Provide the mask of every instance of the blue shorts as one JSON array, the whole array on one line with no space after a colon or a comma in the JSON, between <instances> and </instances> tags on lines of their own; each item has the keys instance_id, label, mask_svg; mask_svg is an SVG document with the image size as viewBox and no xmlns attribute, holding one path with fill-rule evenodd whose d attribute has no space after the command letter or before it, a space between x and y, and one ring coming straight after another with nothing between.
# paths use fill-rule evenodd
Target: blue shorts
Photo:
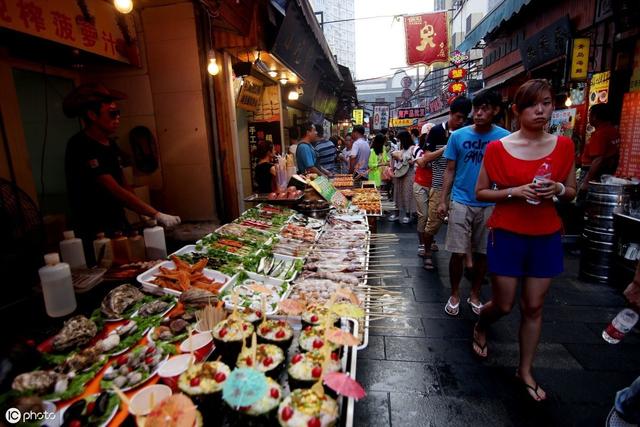
<instances>
[{"instance_id":1,"label":"blue shorts","mask_svg":"<svg viewBox=\"0 0 640 427\"><path fill-rule=\"evenodd\" d=\"M487 248L488 268L489 272L498 276L519 277L551 278L563 272L563 250L560 232L548 235L538 236L528 236L497 229L492 229L489 235Z\"/></svg>"}]
</instances>

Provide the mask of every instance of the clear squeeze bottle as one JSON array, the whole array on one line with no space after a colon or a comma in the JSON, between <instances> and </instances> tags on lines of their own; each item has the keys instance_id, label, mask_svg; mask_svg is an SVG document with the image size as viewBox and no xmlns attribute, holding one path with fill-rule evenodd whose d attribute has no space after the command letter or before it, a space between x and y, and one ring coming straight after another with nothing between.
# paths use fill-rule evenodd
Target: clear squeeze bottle
<instances>
[{"instance_id":1,"label":"clear squeeze bottle","mask_svg":"<svg viewBox=\"0 0 640 427\"><path fill-rule=\"evenodd\" d=\"M51 317L58 317L65 316L73 312L77 306L70 269L68 264L60 262L60 258L58 253L49 253L44 256L45 266L39 269L39 273L44 299L47 314Z\"/></svg>"},{"instance_id":2,"label":"clear squeeze bottle","mask_svg":"<svg viewBox=\"0 0 640 427\"><path fill-rule=\"evenodd\" d=\"M71 269L86 269L87 267L83 246L83 243L81 239L75 237L74 231L68 230L63 232L64 240L59 243L61 259L69 265Z\"/></svg>"},{"instance_id":3,"label":"clear squeeze bottle","mask_svg":"<svg viewBox=\"0 0 640 427\"><path fill-rule=\"evenodd\" d=\"M536 185L540 184L543 180L547 180L551 178L551 158L547 157L543 163L541 164L536 172L532 182ZM542 201L531 199L526 199L527 202L533 205L538 205Z\"/></svg>"},{"instance_id":4,"label":"clear squeeze bottle","mask_svg":"<svg viewBox=\"0 0 640 427\"><path fill-rule=\"evenodd\" d=\"M606 328L602 331L602 338L610 344L618 344L624 337L635 325L638 321L639 317L638 313L631 309L627 308L621 310Z\"/></svg>"},{"instance_id":5,"label":"clear squeeze bottle","mask_svg":"<svg viewBox=\"0 0 640 427\"><path fill-rule=\"evenodd\" d=\"M96 262L99 267L110 268L113 262L113 255L111 241L109 238L105 237L105 233L98 233L96 240L93 241L94 254Z\"/></svg>"}]
</instances>

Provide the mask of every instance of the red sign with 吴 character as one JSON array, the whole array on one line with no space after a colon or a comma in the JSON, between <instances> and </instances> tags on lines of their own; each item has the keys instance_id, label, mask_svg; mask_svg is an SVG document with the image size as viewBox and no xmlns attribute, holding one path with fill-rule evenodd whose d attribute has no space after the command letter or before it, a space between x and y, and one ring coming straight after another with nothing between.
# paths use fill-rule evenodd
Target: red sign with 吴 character
<instances>
[{"instance_id":1,"label":"red sign with \u5434 character","mask_svg":"<svg viewBox=\"0 0 640 427\"><path fill-rule=\"evenodd\" d=\"M620 159L618 168L616 172L616 176L628 178L640 178L640 92L631 92L624 95L619 130L621 136L620 151Z\"/></svg>"},{"instance_id":2,"label":"red sign with \u5434 character","mask_svg":"<svg viewBox=\"0 0 640 427\"><path fill-rule=\"evenodd\" d=\"M438 62L448 62L449 45L448 28L446 12L439 12L435 13L425 14L404 17L406 52L407 65L422 64L429 65Z\"/></svg>"},{"instance_id":3,"label":"red sign with \u5434 character","mask_svg":"<svg viewBox=\"0 0 640 427\"><path fill-rule=\"evenodd\" d=\"M465 78L467 74L467 70L463 68L454 68L449 71L448 76L451 79L455 80L459 80Z\"/></svg>"},{"instance_id":4,"label":"red sign with \u5434 character","mask_svg":"<svg viewBox=\"0 0 640 427\"><path fill-rule=\"evenodd\" d=\"M467 90L466 84L463 82L451 82L448 87L448 91L453 94L459 94Z\"/></svg>"}]
</instances>

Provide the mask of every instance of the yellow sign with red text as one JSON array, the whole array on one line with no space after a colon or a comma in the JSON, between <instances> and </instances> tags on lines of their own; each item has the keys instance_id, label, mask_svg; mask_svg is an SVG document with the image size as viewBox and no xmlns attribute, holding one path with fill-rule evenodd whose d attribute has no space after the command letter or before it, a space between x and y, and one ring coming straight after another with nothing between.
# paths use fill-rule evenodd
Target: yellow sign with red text
<instances>
[{"instance_id":1,"label":"yellow sign with red text","mask_svg":"<svg viewBox=\"0 0 640 427\"><path fill-rule=\"evenodd\" d=\"M352 112L352 116L354 124L355 125L361 125L363 124L364 116L364 110L362 109L353 109Z\"/></svg>"},{"instance_id":2,"label":"yellow sign with red text","mask_svg":"<svg viewBox=\"0 0 640 427\"><path fill-rule=\"evenodd\" d=\"M590 46L590 38L574 38L573 43L571 61L571 65L570 80L586 80L588 71L589 54Z\"/></svg>"},{"instance_id":3,"label":"yellow sign with red text","mask_svg":"<svg viewBox=\"0 0 640 427\"><path fill-rule=\"evenodd\" d=\"M87 51L101 56L128 63L138 63L138 56L135 40L136 35L132 17L121 15L115 9L112 4L99 0L85 0L89 17L85 16L75 0L59 0L55 1L39 0L0 0L0 27L6 28ZM119 28L116 18L119 14L123 18L119 20L124 24L125 32ZM132 43L125 42L128 37Z\"/></svg>"}]
</instances>

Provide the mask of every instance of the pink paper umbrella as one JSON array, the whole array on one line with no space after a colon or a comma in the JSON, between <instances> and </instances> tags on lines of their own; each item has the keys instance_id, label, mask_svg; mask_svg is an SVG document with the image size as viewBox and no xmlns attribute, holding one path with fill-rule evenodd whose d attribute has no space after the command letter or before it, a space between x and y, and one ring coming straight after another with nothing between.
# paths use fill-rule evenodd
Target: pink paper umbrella
<instances>
[{"instance_id":1,"label":"pink paper umbrella","mask_svg":"<svg viewBox=\"0 0 640 427\"><path fill-rule=\"evenodd\" d=\"M366 392L362 386L348 375L340 372L332 372L324 375L323 380L324 384L341 395L354 398L358 400L366 396Z\"/></svg>"}]
</instances>

